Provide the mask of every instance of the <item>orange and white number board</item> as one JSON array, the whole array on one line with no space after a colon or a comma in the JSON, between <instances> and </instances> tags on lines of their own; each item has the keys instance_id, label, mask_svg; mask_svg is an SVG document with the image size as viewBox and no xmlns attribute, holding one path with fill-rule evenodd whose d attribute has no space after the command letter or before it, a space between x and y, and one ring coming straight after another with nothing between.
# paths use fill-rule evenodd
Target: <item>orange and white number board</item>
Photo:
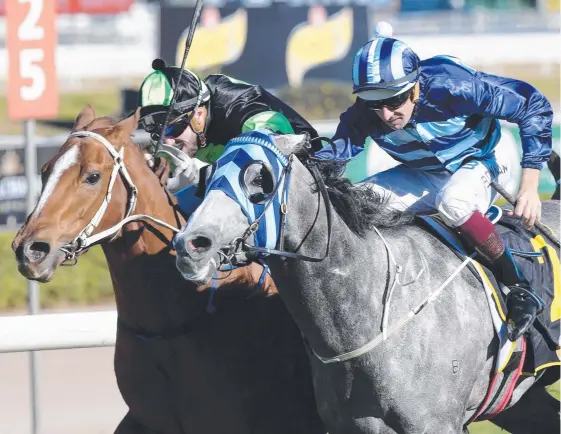
<instances>
[{"instance_id":1,"label":"orange and white number board","mask_svg":"<svg viewBox=\"0 0 561 434\"><path fill-rule=\"evenodd\" d=\"M59 101L55 59L55 52L57 43L56 24L56 0L6 0L7 36L7 43L9 67L8 74L8 107L9 117L13 120L48 118L56 117L59 109Z\"/></svg>"}]
</instances>

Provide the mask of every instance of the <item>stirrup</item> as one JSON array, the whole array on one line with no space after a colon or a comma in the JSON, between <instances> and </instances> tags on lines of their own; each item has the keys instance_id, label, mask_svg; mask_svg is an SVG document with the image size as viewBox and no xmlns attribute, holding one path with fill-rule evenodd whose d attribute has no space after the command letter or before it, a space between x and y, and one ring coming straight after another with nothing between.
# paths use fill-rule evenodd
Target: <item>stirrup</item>
<instances>
[{"instance_id":1,"label":"stirrup","mask_svg":"<svg viewBox=\"0 0 561 434\"><path fill-rule=\"evenodd\" d=\"M533 300L538 307L538 311L537 311L536 315L539 315L545 308L545 302L532 290L528 289L521 285L528 285L523 283L522 284L518 284L507 286L509 288L509 292L506 297L508 302L509 297L515 293L522 294L528 297Z\"/></svg>"},{"instance_id":2,"label":"stirrup","mask_svg":"<svg viewBox=\"0 0 561 434\"><path fill-rule=\"evenodd\" d=\"M508 332L509 340L515 341L527 333L530 328L539 320L538 316L543 310L545 306L542 300L532 291L522 286L526 284L522 281L521 284L516 284L509 287L510 291L507 297L507 307L509 308L508 319ZM515 308L511 303L514 303L518 306ZM509 312L512 307L514 312Z\"/></svg>"}]
</instances>

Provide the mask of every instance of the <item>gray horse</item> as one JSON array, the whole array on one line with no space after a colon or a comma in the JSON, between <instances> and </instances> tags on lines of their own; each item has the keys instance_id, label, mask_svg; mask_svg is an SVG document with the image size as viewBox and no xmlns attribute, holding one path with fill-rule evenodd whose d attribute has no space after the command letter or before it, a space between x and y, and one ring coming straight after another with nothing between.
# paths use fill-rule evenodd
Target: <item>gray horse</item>
<instances>
[{"instance_id":1,"label":"gray horse","mask_svg":"<svg viewBox=\"0 0 561 434\"><path fill-rule=\"evenodd\" d=\"M282 298L309 346L318 410L330 434L375 433L460 433L486 397L497 348L497 342L485 293L477 279L466 267L440 292L434 291L458 269L462 261L434 237L410 222L410 218L387 210L383 199L365 184L353 186L340 176L341 171L336 169L317 171L318 162L300 156L304 141L278 138L274 146L256 131L231 140L224 154L206 177L206 193L204 201L175 240L178 268L186 279L201 282L207 281L221 264L263 257L269 266ZM559 232L559 202L544 202L542 221ZM511 402L511 407L535 381L535 377L527 377L521 384ZM416 315L409 315L412 309L424 306ZM382 323L388 321L385 334L380 333ZM274 247L289 253L279 257ZM398 268L398 285L392 288ZM388 315L383 319L384 306Z\"/></svg>"}]
</instances>

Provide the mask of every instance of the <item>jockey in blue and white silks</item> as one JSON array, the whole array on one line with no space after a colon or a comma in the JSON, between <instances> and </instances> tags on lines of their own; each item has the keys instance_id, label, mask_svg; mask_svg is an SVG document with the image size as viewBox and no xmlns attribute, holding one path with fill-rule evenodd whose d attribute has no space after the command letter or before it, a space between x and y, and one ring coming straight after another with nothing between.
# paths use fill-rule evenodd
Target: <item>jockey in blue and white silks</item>
<instances>
[{"instance_id":1,"label":"jockey in blue and white silks","mask_svg":"<svg viewBox=\"0 0 561 434\"><path fill-rule=\"evenodd\" d=\"M478 71L449 56L436 56L422 61L405 43L390 37L377 36L361 47L356 54L352 69L353 91L357 96L356 102L342 114L334 137L337 153L329 146L316 153L318 158L348 160L362 151L367 137L371 137L380 147L402 164L365 180L389 196L391 206L404 211L421 212L436 212L493 264L497 276L510 290L507 304L510 322L510 339L514 341L526 331L543 308L543 304L519 270L499 234L484 213L497 197L489 183L494 180L503 186L508 183L517 164L521 164L522 176L514 214L522 216L527 227L531 227L541 214L541 204L538 193L539 171L548 160L552 149L551 127L552 109L546 98L537 90L527 83ZM497 147L501 134L499 118L519 125L523 153L521 163L513 151L502 153Z\"/></svg>"}]
</instances>

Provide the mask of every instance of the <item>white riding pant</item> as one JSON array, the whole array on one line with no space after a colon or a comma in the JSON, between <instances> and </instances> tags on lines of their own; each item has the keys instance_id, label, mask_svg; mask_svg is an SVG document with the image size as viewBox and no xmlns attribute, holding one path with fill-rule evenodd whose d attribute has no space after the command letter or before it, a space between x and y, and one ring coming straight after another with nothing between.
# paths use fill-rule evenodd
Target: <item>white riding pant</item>
<instances>
[{"instance_id":1,"label":"white riding pant","mask_svg":"<svg viewBox=\"0 0 561 434\"><path fill-rule=\"evenodd\" d=\"M499 197L490 185L491 175L488 169L479 161L473 160L465 164L452 174L448 172L434 173L425 172L400 165L367 178L363 182L375 183L374 188L378 190L385 195L389 195L389 206L397 210L412 212L418 214L428 214L438 212L447 224L453 227L458 227L467 221L476 210L484 214L488 209ZM514 148L502 153L498 145L496 151L496 158L499 169L498 183L512 194L517 190L520 177L520 167L519 158Z\"/></svg>"}]
</instances>

